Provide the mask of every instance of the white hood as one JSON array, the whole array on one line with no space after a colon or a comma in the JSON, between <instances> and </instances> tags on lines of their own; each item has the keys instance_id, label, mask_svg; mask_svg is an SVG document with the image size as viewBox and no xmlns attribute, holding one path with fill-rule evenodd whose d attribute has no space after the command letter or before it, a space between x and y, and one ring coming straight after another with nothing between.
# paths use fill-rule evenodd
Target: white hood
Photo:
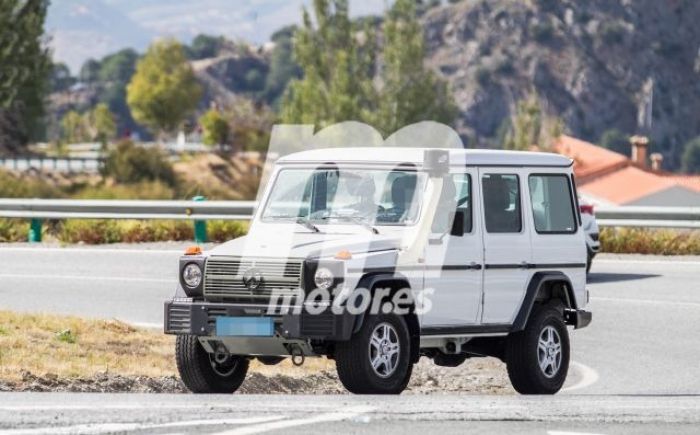
<instances>
[{"instance_id":1,"label":"white hood","mask_svg":"<svg viewBox=\"0 0 700 435\"><path fill-rule=\"evenodd\" d=\"M338 251L345 250L349 251L353 254L363 254L371 252L394 250L400 248L400 238L396 235L382 235L350 233L317 233L302 231L287 232L280 228L276 231L263 232L258 231L225 243L209 251L207 255L218 255L252 257L281 258L321 258L335 255Z\"/></svg>"}]
</instances>

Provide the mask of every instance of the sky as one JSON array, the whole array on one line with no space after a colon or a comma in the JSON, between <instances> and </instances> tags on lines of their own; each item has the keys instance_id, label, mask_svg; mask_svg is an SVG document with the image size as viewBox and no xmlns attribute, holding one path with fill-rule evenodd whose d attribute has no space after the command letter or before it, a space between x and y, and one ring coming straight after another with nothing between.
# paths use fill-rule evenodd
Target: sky
<instances>
[{"instance_id":1,"label":"sky","mask_svg":"<svg viewBox=\"0 0 700 435\"><path fill-rule=\"evenodd\" d=\"M187 42L200 33L224 35L233 40L243 40L258 44L266 42L274 31L286 25L300 22L302 5L310 5L312 0L83 0L52 0L49 9L46 28L55 61L65 62L75 74L86 59L97 58L129 46L142 52L155 38L171 36ZM386 6L386 0L350 0L350 11L353 16L380 14Z\"/></svg>"}]
</instances>

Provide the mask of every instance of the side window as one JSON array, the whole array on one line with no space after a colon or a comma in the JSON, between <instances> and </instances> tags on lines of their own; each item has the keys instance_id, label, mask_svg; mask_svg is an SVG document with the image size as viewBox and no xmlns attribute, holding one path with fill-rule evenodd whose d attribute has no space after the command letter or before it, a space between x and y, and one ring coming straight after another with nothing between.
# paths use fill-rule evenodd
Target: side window
<instances>
[{"instance_id":1,"label":"side window","mask_svg":"<svg viewBox=\"0 0 700 435\"><path fill-rule=\"evenodd\" d=\"M549 234L574 233L576 229L576 225L573 201L569 179L566 175L548 174L546 175L530 175L529 180L529 185L535 228L538 233Z\"/></svg>"},{"instance_id":2,"label":"side window","mask_svg":"<svg viewBox=\"0 0 700 435\"><path fill-rule=\"evenodd\" d=\"M514 174L485 174L482 179L485 221L486 230L490 233L516 233L522 230L521 204L519 182L518 176Z\"/></svg>"},{"instance_id":3,"label":"side window","mask_svg":"<svg viewBox=\"0 0 700 435\"><path fill-rule=\"evenodd\" d=\"M469 174L453 174L445 177L443 181L443 186L431 230L434 233L445 233L450 230L452 223L450 219L455 211L462 211L464 215L464 227L465 233L471 233L472 229L471 178Z\"/></svg>"}]
</instances>

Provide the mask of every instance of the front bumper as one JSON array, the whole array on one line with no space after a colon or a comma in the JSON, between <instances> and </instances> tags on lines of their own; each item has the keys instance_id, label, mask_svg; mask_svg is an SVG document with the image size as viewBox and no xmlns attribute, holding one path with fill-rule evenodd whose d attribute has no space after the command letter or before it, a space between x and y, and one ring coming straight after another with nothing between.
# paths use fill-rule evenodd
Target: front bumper
<instances>
[{"instance_id":1,"label":"front bumper","mask_svg":"<svg viewBox=\"0 0 700 435\"><path fill-rule=\"evenodd\" d=\"M592 313L589 311L583 310L565 309L564 314L565 324L573 325L575 329L578 329L586 327L591 323L592 319Z\"/></svg>"},{"instance_id":2,"label":"front bumper","mask_svg":"<svg viewBox=\"0 0 700 435\"><path fill-rule=\"evenodd\" d=\"M211 303L211 302L176 299L165 303L164 321L164 333L169 334L183 334L210 337L216 337L216 317L272 317L274 321L274 336L286 339L310 339L334 341L344 341L350 338L354 324L355 317L344 310L342 314L335 314L329 308L318 314L310 314L304 308L295 312L295 307L277 307L272 313L268 312L268 305L260 304Z\"/></svg>"}]
</instances>

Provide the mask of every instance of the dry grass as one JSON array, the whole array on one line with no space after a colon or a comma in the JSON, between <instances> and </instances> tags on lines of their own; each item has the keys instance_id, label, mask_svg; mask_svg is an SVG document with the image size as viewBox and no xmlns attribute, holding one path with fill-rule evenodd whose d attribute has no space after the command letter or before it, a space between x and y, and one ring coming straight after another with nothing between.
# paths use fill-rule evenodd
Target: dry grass
<instances>
[{"instance_id":1,"label":"dry grass","mask_svg":"<svg viewBox=\"0 0 700 435\"><path fill-rule=\"evenodd\" d=\"M106 372L126 376L139 376L156 377L176 375L174 356L174 338L158 331L136 328L117 320L88 320L76 317L41 314L24 314L0 310L0 381L20 381L24 371L39 376L54 376L60 378L92 377ZM308 358L303 367L295 367L287 360L276 366L265 366L256 361L251 364L252 371L271 376L280 374L290 376L303 376L323 370L334 370L334 363L326 359Z\"/></svg>"},{"instance_id":2,"label":"dry grass","mask_svg":"<svg viewBox=\"0 0 700 435\"><path fill-rule=\"evenodd\" d=\"M602 252L611 253L626 253L668 255L700 255L700 231L696 230L645 229L635 228L603 228L600 235Z\"/></svg>"}]
</instances>

